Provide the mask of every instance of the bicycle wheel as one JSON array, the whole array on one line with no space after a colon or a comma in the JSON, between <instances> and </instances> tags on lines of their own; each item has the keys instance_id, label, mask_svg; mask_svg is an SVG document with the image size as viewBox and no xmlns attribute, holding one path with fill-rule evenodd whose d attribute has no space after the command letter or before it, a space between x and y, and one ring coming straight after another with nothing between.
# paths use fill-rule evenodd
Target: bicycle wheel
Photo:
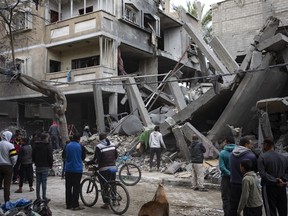
<instances>
[{"instance_id":1,"label":"bicycle wheel","mask_svg":"<svg viewBox=\"0 0 288 216\"><path fill-rule=\"evenodd\" d=\"M119 178L122 183L127 186L133 186L137 184L140 181L141 177L141 172L140 168L136 165L131 163L126 163L120 168L119 173Z\"/></svg>"},{"instance_id":2,"label":"bicycle wheel","mask_svg":"<svg viewBox=\"0 0 288 216\"><path fill-rule=\"evenodd\" d=\"M91 207L96 204L96 203L98 199L98 188L96 182L91 178L86 178L81 182L80 197L82 201L85 206Z\"/></svg>"},{"instance_id":3,"label":"bicycle wheel","mask_svg":"<svg viewBox=\"0 0 288 216\"><path fill-rule=\"evenodd\" d=\"M125 187L124 185L119 182L114 182L116 183L111 183L109 193L109 205L112 211L116 214L121 215L125 213L128 209L130 204L130 197L128 191Z\"/></svg>"}]
</instances>

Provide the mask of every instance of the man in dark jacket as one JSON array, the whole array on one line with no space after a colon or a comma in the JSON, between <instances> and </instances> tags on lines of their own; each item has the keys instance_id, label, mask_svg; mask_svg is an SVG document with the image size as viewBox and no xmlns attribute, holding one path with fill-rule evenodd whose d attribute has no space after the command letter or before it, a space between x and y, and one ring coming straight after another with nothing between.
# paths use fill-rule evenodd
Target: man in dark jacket
<instances>
[{"instance_id":1,"label":"man in dark jacket","mask_svg":"<svg viewBox=\"0 0 288 216\"><path fill-rule=\"evenodd\" d=\"M29 185L30 189L30 192L34 191L33 186L33 168L32 163L33 165L32 158L32 148L29 142L29 139L27 138L23 138L22 141L22 146L18 156L18 160L20 164L20 169L19 174L20 178L19 185L19 189L14 192L17 193L22 193L22 189L25 176L28 180Z\"/></svg>"},{"instance_id":2,"label":"man in dark jacket","mask_svg":"<svg viewBox=\"0 0 288 216\"><path fill-rule=\"evenodd\" d=\"M87 165L91 164L96 163L98 164L99 172L101 176L99 176L100 186L101 184L101 190L103 190L102 197L104 204L101 208L106 209L110 208L109 207L109 200L105 194L107 194L107 187L103 187L107 181L115 180L117 168L116 167L116 160L118 155L117 152L115 145L112 143L107 139L107 135L105 133L101 133L99 136L100 143L96 145L94 157L91 161L87 162ZM101 178L101 177L102 175L105 179Z\"/></svg>"},{"instance_id":3,"label":"man in dark jacket","mask_svg":"<svg viewBox=\"0 0 288 216\"><path fill-rule=\"evenodd\" d=\"M192 137L192 142L190 145L190 151L192 167L192 189L194 190L207 191L203 184L204 182L204 174L203 165L204 155L203 155L206 151L205 147L203 145L199 140L197 135L194 134Z\"/></svg>"},{"instance_id":4,"label":"man in dark jacket","mask_svg":"<svg viewBox=\"0 0 288 216\"><path fill-rule=\"evenodd\" d=\"M68 143L65 147L64 151L62 153L62 158L65 158L65 177L66 199L66 208L69 209L76 210L80 210L85 209L79 205L80 183L82 176L83 169L83 165L82 161L86 158L86 152L84 147L79 143L81 135L77 133L75 133L72 138L70 143Z\"/></svg>"},{"instance_id":5,"label":"man in dark jacket","mask_svg":"<svg viewBox=\"0 0 288 216\"><path fill-rule=\"evenodd\" d=\"M284 156L279 153L274 151L274 142L266 138L263 143L263 153L259 156L258 161L258 166L260 177L261 175L262 193L263 198L266 214L266 215L275 216L277 215L277 210L279 216L287 216L287 199L286 188L288 181L288 159Z\"/></svg>"},{"instance_id":6,"label":"man in dark jacket","mask_svg":"<svg viewBox=\"0 0 288 216\"><path fill-rule=\"evenodd\" d=\"M230 181L231 185L230 206L230 211L229 216L236 216L237 214L238 205L239 203L242 191L242 183L243 175L240 169L240 164L243 159L247 159L251 160L252 164L252 171L258 172L257 171L257 159L255 155L252 151L253 145L252 141L247 137L244 137L240 139L239 146L236 146L232 153L230 157Z\"/></svg>"},{"instance_id":7,"label":"man in dark jacket","mask_svg":"<svg viewBox=\"0 0 288 216\"><path fill-rule=\"evenodd\" d=\"M234 143L234 138L232 136L225 138L225 144L224 149L220 152L219 157L219 168L221 172L221 196L223 204L224 216L228 216L229 215L230 207L230 157L232 152L236 146Z\"/></svg>"},{"instance_id":8,"label":"man in dark jacket","mask_svg":"<svg viewBox=\"0 0 288 216\"><path fill-rule=\"evenodd\" d=\"M36 197L37 199L41 199L40 194L40 187L42 184L42 196L43 200L49 200L46 195L47 184L47 180L49 172L49 169L52 168L53 163L53 159L52 148L49 142L49 134L47 133L42 133L38 135L38 136L40 140L35 142L35 147L32 151L32 157L34 164L35 162L36 170Z\"/></svg>"}]
</instances>

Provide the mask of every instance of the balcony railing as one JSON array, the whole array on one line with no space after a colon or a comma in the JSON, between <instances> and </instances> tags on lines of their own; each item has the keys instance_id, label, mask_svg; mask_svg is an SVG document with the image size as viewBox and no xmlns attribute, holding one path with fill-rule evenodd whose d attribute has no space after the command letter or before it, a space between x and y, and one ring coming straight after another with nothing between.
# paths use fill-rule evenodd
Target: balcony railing
<instances>
[{"instance_id":1,"label":"balcony railing","mask_svg":"<svg viewBox=\"0 0 288 216\"><path fill-rule=\"evenodd\" d=\"M97 11L86 14L67 19L68 20L59 21L55 23L52 23L46 26L46 33L45 44L49 44L61 41L79 37L85 37L85 35L91 36L92 32L96 34L103 30L108 31L113 31L113 24L114 16L113 16L102 11ZM104 27L109 25L109 28ZM105 21L105 25L103 24Z\"/></svg>"},{"instance_id":2,"label":"balcony railing","mask_svg":"<svg viewBox=\"0 0 288 216\"><path fill-rule=\"evenodd\" d=\"M49 82L53 85L57 85L59 87L69 87L69 84L77 82L94 80L97 79L105 77L115 76L116 75L116 71L110 68L108 68L101 66L92 66L94 67L90 67L72 70L69 73L67 70L58 72L48 73L45 74L45 80Z\"/></svg>"}]
</instances>

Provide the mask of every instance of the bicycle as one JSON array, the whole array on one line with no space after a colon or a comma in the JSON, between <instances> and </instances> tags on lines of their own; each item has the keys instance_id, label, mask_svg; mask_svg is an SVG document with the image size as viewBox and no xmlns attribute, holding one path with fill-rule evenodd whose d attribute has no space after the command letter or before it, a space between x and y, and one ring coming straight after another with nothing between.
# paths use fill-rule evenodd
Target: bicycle
<instances>
[{"instance_id":1,"label":"bicycle","mask_svg":"<svg viewBox=\"0 0 288 216\"><path fill-rule=\"evenodd\" d=\"M120 166L119 173L119 179L124 185L129 186L133 186L137 184L140 181L141 177L142 174L140 168L135 164L127 162L131 159L129 152L125 152L124 155L123 155L119 157L118 158L116 162L117 165L116 166L118 169Z\"/></svg>"},{"instance_id":2,"label":"bicycle","mask_svg":"<svg viewBox=\"0 0 288 216\"><path fill-rule=\"evenodd\" d=\"M109 205L112 211L116 214L120 215L124 213L128 210L130 203L130 197L128 191L124 185L121 182L117 181L109 181L104 178L100 173L97 168L97 166L93 165L93 171L92 175L82 180L81 184L80 197L84 205L88 207L91 207L95 205L97 201L99 196L99 192L104 193L103 187L100 187L100 183L98 178L100 177L104 179L106 183L103 185L108 192L107 194L103 194L109 199ZM112 174L113 173L117 172L117 170L110 170Z\"/></svg>"}]
</instances>

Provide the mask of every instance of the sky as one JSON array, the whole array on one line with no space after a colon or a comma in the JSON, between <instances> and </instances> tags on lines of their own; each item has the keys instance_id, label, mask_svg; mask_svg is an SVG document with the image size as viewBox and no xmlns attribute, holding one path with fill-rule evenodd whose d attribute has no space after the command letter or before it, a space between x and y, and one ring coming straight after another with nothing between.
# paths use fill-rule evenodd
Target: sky
<instances>
[{"instance_id":1,"label":"sky","mask_svg":"<svg viewBox=\"0 0 288 216\"><path fill-rule=\"evenodd\" d=\"M214 3L216 3L224 0L199 0L200 2L205 4L204 12L205 12L210 9L210 5ZM170 3L173 4L177 5L181 5L185 7L186 7L187 3L186 2L190 0L170 0Z\"/></svg>"}]
</instances>

